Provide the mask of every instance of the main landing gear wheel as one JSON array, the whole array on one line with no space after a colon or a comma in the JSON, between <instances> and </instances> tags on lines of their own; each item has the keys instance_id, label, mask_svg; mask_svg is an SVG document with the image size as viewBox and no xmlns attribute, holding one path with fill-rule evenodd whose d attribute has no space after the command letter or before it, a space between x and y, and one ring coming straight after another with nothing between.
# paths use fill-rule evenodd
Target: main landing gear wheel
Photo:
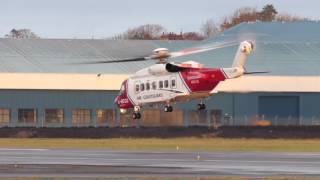
<instances>
[{"instance_id":1,"label":"main landing gear wheel","mask_svg":"<svg viewBox=\"0 0 320 180\"><path fill-rule=\"evenodd\" d=\"M206 109L206 105L201 103L199 104L198 105L198 109L199 111L204 110Z\"/></svg>"},{"instance_id":2,"label":"main landing gear wheel","mask_svg":"<svg viewBox=\"0 0 320 180\"><path fill-rule=\"evenodd\" d=\"M165 106L164 109L165 112L172 112L173 111L173 107L171 106Z\"/></svg>"},{"instance_id":3,"label":"main landing gear wheel","mask_svg":"<svg viewBox=\"0 0 320 180\"><path fill-rule=\"evenodd\" d=\"M141 117L141 115L138 111L137 113L133 113L132 118L135 119L140 119Z\"/></svg>"}]
</instances>

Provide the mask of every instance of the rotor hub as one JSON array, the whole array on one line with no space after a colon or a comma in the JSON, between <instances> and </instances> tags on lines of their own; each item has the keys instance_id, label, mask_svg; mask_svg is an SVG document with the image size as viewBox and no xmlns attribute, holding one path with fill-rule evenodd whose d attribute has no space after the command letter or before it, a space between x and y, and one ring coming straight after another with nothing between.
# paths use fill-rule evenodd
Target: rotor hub
<instances>
[{"instance_id":1,"label":"rotor hub","mask_svg":"<svg viewBox=\"0 0 320 180\"><path fill-rule=\"evenodd\" d=\"M165 62L170 56L169 50L166 48L158 48L154 50L153 49L153 54L151 56L152 59L156 59L160 61L161 62Z\"/></svg>"}]
</instances>

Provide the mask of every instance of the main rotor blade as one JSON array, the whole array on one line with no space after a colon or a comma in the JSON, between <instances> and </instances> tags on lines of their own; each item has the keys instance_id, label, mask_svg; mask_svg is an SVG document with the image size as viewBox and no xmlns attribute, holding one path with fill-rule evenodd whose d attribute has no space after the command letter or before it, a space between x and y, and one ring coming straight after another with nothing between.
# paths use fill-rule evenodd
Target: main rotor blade
<instances>
[{"instance_id":1,"label":"main rotor blade","mask_svg":"<svg viewBox=\"0 0 320 180\"><path fill-rule=\"evenodd\" d=\"M149 57L137 57L135 58L121 59L113 60L109 60L93 61L81 62L71 63L74 64L99 64L114 63L129 62L144 61L152 59Z\"/></svg>"},{"instance_id":2,"label":"main rotor blade","mask_svg":"<svg viewBox=\"0 0 320 180\"><path fill-rule=\"evenodd\" d=\"M232 42L216 42L216 43L212 45L202 46L184 49L183 50L170 53L168 57L171 58L172 58L189 55L218 49L234 46L239 44L239 42L234 42L236 41ZM154 59L161 59L161 57L159 58L153 55L146 55L141 57L137 57L122 59L105 60L97 61L91 61L83 62L67 63L69 64L99 64L116 63L129 62L144 61Z\"/></svg>"},{"instance_id":3,"label":"main rotor blade","mask_svg":"<svg viewBox=\"0 0 320 180\"><path fill-rule=\"evenodd\" d=\"M180 51L170 53L171 57L170 55L171 58L183 56L199 53L214 50L229 47L234 46L239 44L239 42L229 42L225 43L221 43L209 46L200 47L190 48L184 49Z\"/></svg>"}]
</instances>

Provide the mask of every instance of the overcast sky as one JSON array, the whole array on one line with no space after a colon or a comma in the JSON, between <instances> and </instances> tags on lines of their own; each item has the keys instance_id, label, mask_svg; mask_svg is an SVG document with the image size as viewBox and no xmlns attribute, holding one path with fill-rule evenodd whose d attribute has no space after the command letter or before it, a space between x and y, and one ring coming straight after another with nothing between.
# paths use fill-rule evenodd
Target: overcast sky
<instances>
[{"instance_id":1,"label":"overcast sky","mask_svg":"<svg viewBox=\"0 0 320 180\"><path fill-rule=\"evenodd\" d=\"M198 31L202 23L207 19L212 18L219 22L223 16L230 15L236 8L247 6L255 7L261 9L265 4L270 3L274 4L278 12L292 14L316 19L320 19L320 1L316 0L157 0L159 1L151 0L0 0L1 9L0 16L0 36L3 36L13 28L29 28L43 38L90 38L93 36L96 38L105 38L124 31L128 28L147 23L154 23L163 25L170 31L180 32L180 30L187 31Z\"/></svg>"}]
</instances>

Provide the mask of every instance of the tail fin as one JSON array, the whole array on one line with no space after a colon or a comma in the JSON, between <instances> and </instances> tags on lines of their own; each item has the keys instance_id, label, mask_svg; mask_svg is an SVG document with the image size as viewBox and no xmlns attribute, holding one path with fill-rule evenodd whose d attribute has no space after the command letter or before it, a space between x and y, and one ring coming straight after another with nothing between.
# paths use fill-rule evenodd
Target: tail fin
<instances>
[{"instance_id":1,"label":"tail fin","mask_svg":"<svg viewBox=\"0 0 320 180\"><path fill-rule=\"evenodd\" d=\"M244 67L249 54L253 51L253 43L249 41L243 41L240 45L235 56L233 63L231 68L222 68L226 76L226 78L235 78L241 76L245 73L245 69Z\"/></svg>"},{"instance_id":2,"label":"tail fin","mask_svg":"<svg viewBox=\"0 0 320 180\"><path fill-rule=\"evenodd\" d=\"M246 62L248 56L253 50L253 43L249 41L243 41L240 45L235 56L232 66L232 68L239 68L244 69L244 66Z\"/></svg>"}]
</instances>

